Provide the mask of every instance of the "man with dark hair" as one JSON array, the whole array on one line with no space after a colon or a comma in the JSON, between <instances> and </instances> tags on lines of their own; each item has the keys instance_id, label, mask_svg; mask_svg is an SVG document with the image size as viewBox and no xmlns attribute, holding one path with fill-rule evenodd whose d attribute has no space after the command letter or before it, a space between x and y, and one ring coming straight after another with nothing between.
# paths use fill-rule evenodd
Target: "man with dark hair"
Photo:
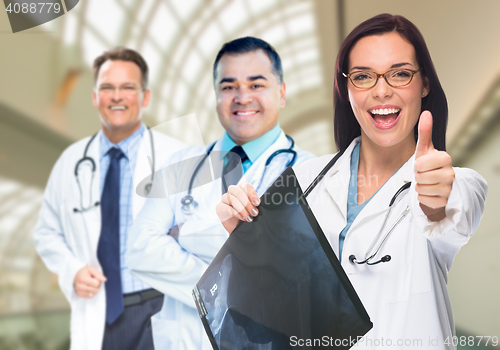
<instances>
[{"instance_id":1,"label":"man with dark hair","mask_svg":"<svg viewBox=\"0 0 500 350\"><path fill-rule=\"evenodd\" d=\"M144 198L136 194L134 180L149 176L151 169L144 154L152 154L157 163L166 161L168 156L184 148L182 142L154 132L148 132L142 121L142 111L149 105L150 91L147 87L149 67L139 53L125 48L118 48L107 52L95 59L93 68L95 83L93 94L93 103L100 116L101 130L93 136L80 140L65 150L53 168L45 193L34 237L37 251L48 268L59 276L59 284L71 306L71 349L94 350L105 349L154 349L150 321L151 316L160 310L163 300L162 294L131 275L125 260L128 229L144 202Z\"/></svg>"},{"instance_id":2,"label":"man with dark hair","mask_svg":"<svg viewBox=\"0 0 500 350\"><path fill-rule=\"evenodd\" d=\"M164 305L161 312L152 318L155 350L169 349L182 350L198 349L207 350L211 348L191 295L191 291L228 236L214 210L230 186L237 185L243 188L251 184L260 196L288 166L299 164L315 156L294 146L292 139L285 135L278 123L279 112L285 105L285 87L279 56L270 44L257 38L245 37L226 43L221 49L214 63L214 85L218 117L226 132L221 138L207 147L193 147L182 151L171 159L172 166L178 166L178 172L173 176L186 182L180 193L171 193L167 199L149 198L129 232L128 261L132 274L165 294ZM212 182L204 182L203 175L213 173L215 178ZM198 158L196 162L183 161ZM249 216L245 219L251 221L253 217ZM188 163L193 166L181 166Z\"/></svg>"},{"instance_id":3,"label":"man with dark hair","mask_svg":"<svg viewBox=\"0 0 500 350\"><path fill-rule=\"evenodd\" d=\"M219 51L213 65L213 79L215 84L217 77L217 70L220 59L225 55L238 55L248 53L259 50L262 50L267 55L271 62L272 71L278 79L279 84L283 84L283 71L280 57L273 47L268 43L260 39L253 37L244 37L225 43Z\"/></svg>"}]
</instances>

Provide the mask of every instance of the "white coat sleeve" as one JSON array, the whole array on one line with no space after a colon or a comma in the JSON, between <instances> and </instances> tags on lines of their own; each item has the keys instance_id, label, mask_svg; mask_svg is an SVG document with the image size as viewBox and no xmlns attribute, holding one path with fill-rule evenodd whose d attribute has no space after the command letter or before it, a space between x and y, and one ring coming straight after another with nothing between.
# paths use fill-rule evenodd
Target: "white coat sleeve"
<instances>
[{"instance_id":1,"label":"white coat sleeve","mask_svg":"<svg viewBox=\"0 0 500 350\"><path fill-rule=\"evenodd\" d=\"M484 178L473 170L465 168L454 168L455 174L452 190L445 209L446 217L438 222L433 222L429 220L420 207L418 200L418 196L415 190L415 181L413 181L410 191L410 209L413 214L413 219L417 229L429 240L436 255L444 267L449 270L454 257L461 247L466 244L479 225L483 214L487 192L487 184Z\"/></svg>"},{"instance_id":2,"label":"white coat sleeve","mask_svg":"<svg viewBox=\"0 0 500 350\"><path fill-rule=\"evenodd\" d=\"M172 237L167 234L174 223L173 212L168 198L149 198L135 220L129 232L127 263L131 273L153 288L157 289L166 295L182 302L190 307L194 307L194 302L190 293L208 266L207 262L186 250Z\"/></svg>"},{"instance_id":3,"label":"white coat sleeve","mask_svg":"<svg viewBox=\"0 0 500 350\"><path fill-rule=\"evenodd\" d=\"M59 284L66 298L71 302L72 298L76 297L73 285L74 278L77 272L86 265L85 263L78 260L73 253L67 243L65 234L63 230L61 216L61 209L64 204L62 201L62 192L60 186L62 181L61 177L71 173L70 170L64 168L63 163L64 153L56 163L52 171L44 193L43 201L34 234L34 240L36 249L41 258L49 270L58 275Z\"/></svg>"},{"instance_id":4,"label":"white coat sleeve","mask_svg":"<svg viewBox=\"0 0 500 350\"><path fill-rule=\"evenodd\" d=\"M212 261L229 236L228 233L215 214L213 215L217 218L207 219L188 220L181 227L179 235L179 243L183 248L197 256L209 264Z\"/></svg>"}]
</instances>

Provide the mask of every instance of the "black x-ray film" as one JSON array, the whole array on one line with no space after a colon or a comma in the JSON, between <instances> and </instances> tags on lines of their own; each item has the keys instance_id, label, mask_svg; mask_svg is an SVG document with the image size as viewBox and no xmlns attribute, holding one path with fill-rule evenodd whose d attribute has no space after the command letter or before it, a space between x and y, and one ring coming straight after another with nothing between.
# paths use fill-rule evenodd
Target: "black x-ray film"
<instances>
[{"instance_id":1,"label":"black x-ray film","mask_svg":"<svg viewBox=\"0 0 500 350\"><path fill-rule=\"evenodd\" d=\"M312 349L317 347L300 346L294 347L299 339L319 339L329 343L318 348L329 348L347 349L354 345L354 340L368 332L373 326L368 315L304 198L292 168L288 167L261 198L258 217L252 223L242 222L232 233L193 290L193 296L208 336L215 350L277 350L297 348Z\"/></svg>"}]
</instances>

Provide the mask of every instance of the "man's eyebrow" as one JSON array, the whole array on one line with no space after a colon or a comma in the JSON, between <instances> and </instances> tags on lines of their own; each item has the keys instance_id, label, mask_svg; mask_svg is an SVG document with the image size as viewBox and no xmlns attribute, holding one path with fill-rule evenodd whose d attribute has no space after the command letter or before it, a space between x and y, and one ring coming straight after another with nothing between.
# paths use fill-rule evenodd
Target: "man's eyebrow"
<instances>
[{"instance_id":1,"label":"man's eyebrow","mask_svg":"<svg viewBox=\"0 0 500 350\"><path fill-rule=\"evenodd\" d=\"M236 81L236 79L231 77L225 77L227 78L222 78L219 83L219 84L228 83L232 83Z\"/></svg>"},{"instance_id":2,"label":"man's eyebrow","mask_svg":"<svg viewBox=\"0 0 500 350\"><path fill-rule=\"evenodd\" d=\"M249 81L254 81L260 79L267 80L267 78L261 75L257 75L255 76L250 76L246 79Z\"/></svg>"},{"instance_id":3,"label":"man's eyebrow","mask_svg":"<svg viewBox=\"0 0 500 350\"><path fill-rule=\"evenodd\" d=\"M236 78L230 77L225 77L220 80L219 84L228 83L232 83L236 82ZM247 77L247 81L253 81L261 79L266 80L268 79L265 76L261 75L254 75L256 76L251 76Z\"/></svg>"},{"instance_id":4,"label":"man's eyebrow","mask_svg":"<svg viewBox=\"0 0 500 350\"><path fill-rule=\"evenodd\" d=\"M410 65L413 66L413 64L406 62L400 62L402 63L397 63L392 65L391 68L398 68L406 65ZM363 66L356 66L351 68L351 72L353 70L373 70L372 68Z\"/></svg>"}]
</instances>

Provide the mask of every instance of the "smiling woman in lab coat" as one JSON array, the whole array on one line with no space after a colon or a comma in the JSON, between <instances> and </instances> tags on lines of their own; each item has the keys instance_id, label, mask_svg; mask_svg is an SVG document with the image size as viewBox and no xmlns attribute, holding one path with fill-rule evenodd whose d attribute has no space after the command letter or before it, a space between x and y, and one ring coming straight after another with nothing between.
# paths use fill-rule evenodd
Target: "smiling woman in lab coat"
<instances>
[{"instance_id":1,"label":"smiling woman in lab coat","mask_svg":"<svg viewBox=\"0 0 500 350\"><path fill-rule=\"evenodd\" d=\"M474 233L482 216L487 189L486 181L473 170L452 167L452 160L445 150L445 137L448 112L446 98L440 84L423 37L416 27L404 17L382 14L365 21L353 30L345 40L337 57L334 93L335 111L335 141L342 155L310 194L308 200L314 214L371 318L374 326L356 346L360 348L381 349L389 347L396 349L428 348L433 349L453 349L454 322L446 285L449 271L455 255ZM232 232L240 220L258 212L258 197L250 185L231 186L216 208L227 232ZM302 164L295 170L304 191L334 156L329 155ZM369 264L360 263L372 254L396 221L395 227ZM403 190L396 199L385 226L382 230L391 199L409 181L412 186ZM387 255L391 260L374 264Z\"/></svg>"}]
</instances>

